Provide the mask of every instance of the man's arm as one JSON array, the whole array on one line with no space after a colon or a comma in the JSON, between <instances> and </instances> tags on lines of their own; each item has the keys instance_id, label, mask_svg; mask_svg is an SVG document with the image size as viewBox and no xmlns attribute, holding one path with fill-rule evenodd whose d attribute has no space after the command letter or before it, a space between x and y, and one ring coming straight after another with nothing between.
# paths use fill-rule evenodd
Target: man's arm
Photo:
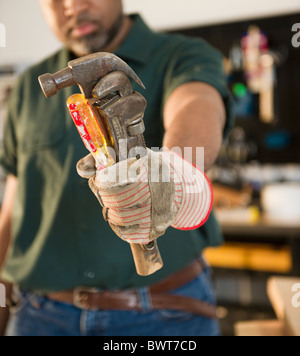
<instances>
[{"instance_id":1,"label":"man's arm","mask_svg":"<svg viewBox=\"0 0 300 356\"><path fill-rule=\"evenodd\" d=\"M5 192L3 202L1 207L0 220L0 273L6 257L6 256L10 240L11 232L11 222L12 210L16 192L17 188L17 183L18 181L16 177L12 175L8 175L5 188ZM8 308L0 308L0 336L4 334L5 329L9 314ZM0 280L0 283L4 284L6 288L7 297L11 294L11 285Z\"/></svg>"},{"instance_id":2,"label":"man's arm","mask_svg":"<svg viewBox=\"0 0 300 356\"><path fill-rule=\"evenodd\" d=\"M215 88L207 84L199 82L191 82L182 85L175 89L168 99L164 109L164 119L165 133L163 146L171 149L179 146L184 154L184 147L193 147L193 163L196 164L196 153L195 149L198 147L204 147L205 151L205 171L207 171L215 161L219 153L223 139L223 131L225 126L226 116L225 106L221 96Z\"/></svg>"}]
</instances>

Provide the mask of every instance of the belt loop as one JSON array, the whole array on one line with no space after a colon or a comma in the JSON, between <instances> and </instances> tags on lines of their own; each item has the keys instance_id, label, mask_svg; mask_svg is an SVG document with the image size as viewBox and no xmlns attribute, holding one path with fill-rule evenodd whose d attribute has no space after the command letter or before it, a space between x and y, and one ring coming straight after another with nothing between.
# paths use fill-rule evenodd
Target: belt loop
<instances>
[{"instance_id":1,"label":"belt loop","mask_svg":"<svg viewBox=\"0 0 300 356\"><path fill-rule=\"evenodd\" d=\"M153 309L152 305L151 296L147 287L145 287L137 290L138 292L140 303L141 309L148 312L152 310Z\"/></svg>"}]
</instances>

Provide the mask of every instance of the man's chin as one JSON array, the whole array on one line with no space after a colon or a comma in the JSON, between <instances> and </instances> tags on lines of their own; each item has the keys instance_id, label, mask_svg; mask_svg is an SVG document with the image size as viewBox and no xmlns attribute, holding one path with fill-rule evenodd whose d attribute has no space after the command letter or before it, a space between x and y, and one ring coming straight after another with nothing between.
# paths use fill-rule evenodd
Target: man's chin
<instances>
[{"instance_id":1,"label":"man's chin","mask_svg":"<svg viewBox=\"0 0 300 356\"><path fill-rule=\"evenodd\" d=\"M72 45L73 46L67 46L70 51L73 52L76 57L81 57L94 53L99 51L93 51L90 49L88 49Z\"/></svg>"},{"instance_id":2,"label":"man's chin","mask_svg":"<svg viewBox=\"0 0 300 356\"><path fill-rule=\"evenodd\" d=\"M105 47L107 43L106 39L99 40L99 38L96 40L89 40L73 41L69 42L67 46L75 55L79 57L102 51Z\"/></svg>"}]
</instances>

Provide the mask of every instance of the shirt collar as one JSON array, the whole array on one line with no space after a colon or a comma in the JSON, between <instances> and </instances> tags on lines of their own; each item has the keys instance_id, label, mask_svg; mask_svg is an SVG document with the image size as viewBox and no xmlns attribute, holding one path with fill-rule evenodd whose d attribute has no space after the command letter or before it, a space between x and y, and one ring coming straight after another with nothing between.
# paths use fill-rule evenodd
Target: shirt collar
<instances>
[{"instance_id":1,"label":"shirt collar","mask_svg":"<svg viewBox=\"0 0 300 356\"><path fill-rule=\"evenodd\" d=\"M115 53L118 56L124 59L145 63L151 53L151 47L155 33L148 27L140 16L136 14L130 16L134 23L125 40L124 41Z\"/></svg>"}]
</instances>

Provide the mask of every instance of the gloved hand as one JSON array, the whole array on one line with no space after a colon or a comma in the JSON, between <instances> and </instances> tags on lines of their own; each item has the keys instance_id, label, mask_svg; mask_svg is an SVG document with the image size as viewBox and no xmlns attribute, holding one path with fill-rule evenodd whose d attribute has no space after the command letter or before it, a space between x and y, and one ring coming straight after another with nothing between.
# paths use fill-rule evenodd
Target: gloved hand
<instances>
[{"instance_id":1,"label":"gloved hand","mask_svg":"<svg viewBox=\"0 0 300 356\"><path fill-rule=\"evenodd\" d=\"M147 155L139 159L131 158L99 171L96 170L93 156L90 154L78 162L77 167L78 174L82 177L89 179L89 186L98 199L103 208L103 216L117 235L124 240L130 243L146 244L164 234L169 226L182 230L196 229L205 223L208 218L212 208L213 198L212 187L207 177L198 169L175 153L170 151L158 152L147 150Z\"/></svg>"}]
</instances>

